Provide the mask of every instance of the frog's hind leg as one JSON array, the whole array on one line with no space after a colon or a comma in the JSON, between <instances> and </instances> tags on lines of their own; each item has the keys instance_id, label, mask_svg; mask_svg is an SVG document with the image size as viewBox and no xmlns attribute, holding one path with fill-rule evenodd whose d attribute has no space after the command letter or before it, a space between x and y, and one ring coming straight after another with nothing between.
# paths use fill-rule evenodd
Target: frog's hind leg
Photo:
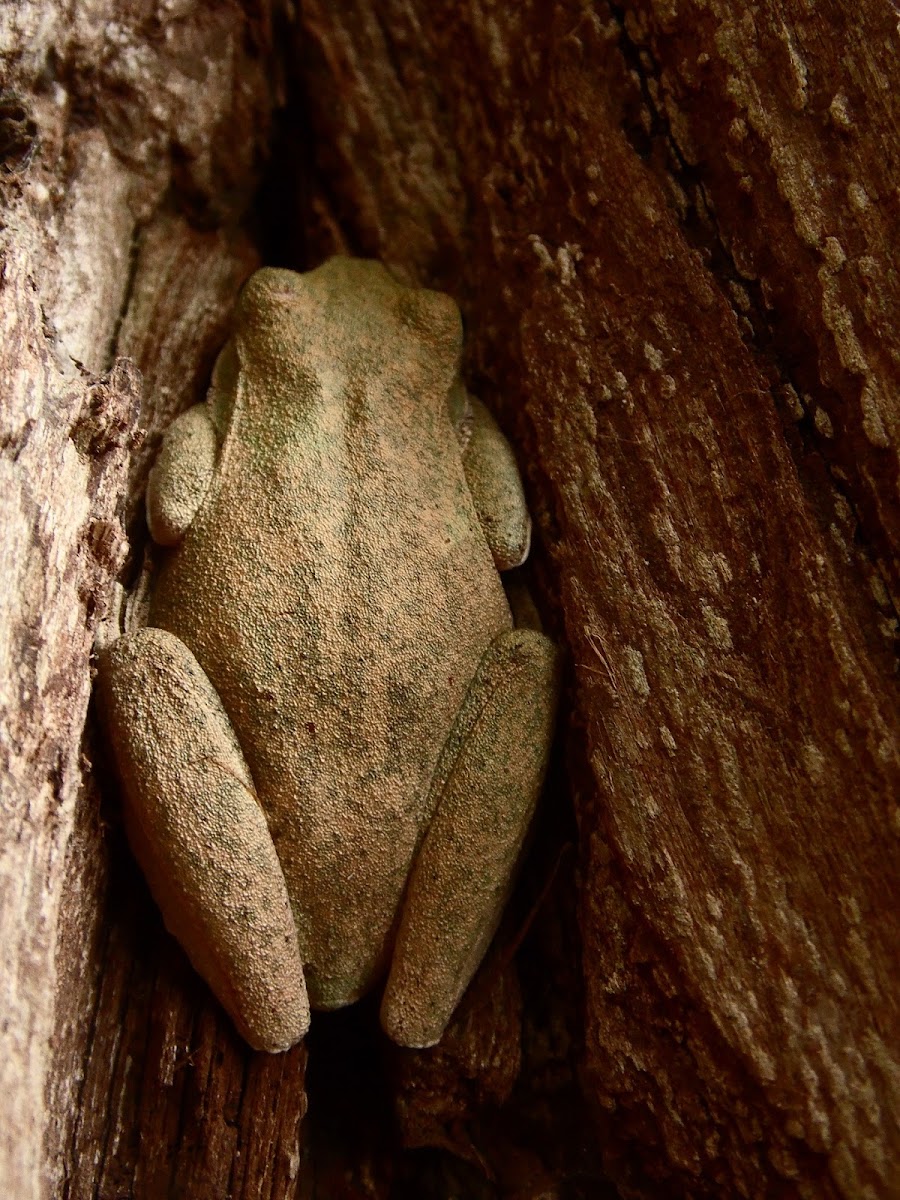
<instances>
[{"instance_id":1,"label":"frog's hind leg","mask_svg":"<svg viewBox=\"0 0 900 1200\"><path fill-rule=\"evenodd\" d=\"M388 981L380 1010L385 1032L402 1045L423 1047L438 1042L456 1005L479 964L499 921L543 780L551 741L558 686L558 651L551 641L534 630L516 630L500 635L488 649L463 704L439 763L432 793L437 808L419 850L407 888Z\"/></svg>"},{"instance_id":2,"label":"frog's hind leg","mask_svg":"<svg viewBox=\"0 0 900 1200\"><path fill-rule=\"evenodd\" d=\"M125 824L132 847L167 923L251 1046L270 1051L284 1050L304 1036L309 1024L309 1009L297 938L283 873L247 767L231 725L214 688L189 648L172 634L149 627L119 640L102 655L99 672L99 706L124 789Z\"/></svg>"}]
</instances>

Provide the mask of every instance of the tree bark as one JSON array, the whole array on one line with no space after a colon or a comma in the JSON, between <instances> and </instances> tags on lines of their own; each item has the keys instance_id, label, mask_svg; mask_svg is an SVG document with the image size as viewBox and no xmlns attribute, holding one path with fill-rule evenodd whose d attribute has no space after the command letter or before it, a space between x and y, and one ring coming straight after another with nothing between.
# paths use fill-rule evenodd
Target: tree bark
<instances>
[{"instance_id":1,"label":"tree bark","mask_svg":"<svg viewBox=\"0 0 900 1200\"><path fill-rule=\"evenodd\" d=\"M275 59L271 12L266 7L86 3L73 6L21 0L0 13L0 122L3 270L0 285L2 427L0 456L4 587L0 589L3 824L0 852L0 973L3 1015L0 1060L0 1192L16 1198L290 1194L300 1166L299 1125L304 1109L302 1049L278 1060L252 1057L238 1042L161 929L122 841L115 802L104 808L92 776L93 742L83 738L91 688L90 650L101 623L117 624L122 582L134 579L144 536L138 499L160 431L177 411L199 398L237 289L259 258L241 224L256 190L269 135Z\"/></svg>"},{"instance_id":2,"label":"tree bark","mask_svg":"<svg viewBox=\"0 0 900 1200\"><path fill-rule=\"evenodd\" d=\"M585 989L584 1097L597 1113L607 1168L624 1194L896 1196L899 1176L896 865L898 752L895 665L897 570L898 283L889 231L897 227L896 17L890 6L677 4L479 6L308 0L302 48L322 186L312 208L324 237L337 225L350 245L461 298L468 331L466 372L473 388L502 415L527 464L548 605L561 615L572 664L574 718L583 730L582 753L570 756L579 823L581 948Z\"/></svg>"},{"instance_id":3,"label":"tree bark","mask_svg":"<svg viewBox=\"0 0 900 1200\"><path fill-rule=\"evenodd\" d=\"M294 17L261 3L15 2L0 15L0 253L0 455L4 589L0 589L3 824L0 834L0 1184L15 1197L401 1196L599 1195L900 1197L897 844L900 831L897 681L899 282L891 254L899 215L895 14L887 2L735 6L716 0L588 6L569 0L497 8L463 0L304 0ZM139 497L162 428L201 393L238 287L260 259L259 211L281 216L264 237L266 257L307 267L334 250L378 256L407 280L450 291L465 312L467 383L498 415L519 451L537 527L532 580L550 629L567 647L570 674L559 756L519 896L446 1041L427 1053L384 1051L370 1009L313 1023L310 1133L303 1134L305 1050L274 1058L247 1052L161 926L119 832L116 800L88 719L91 644L116 628L146 543ZM256 193L284 78L292 100L276 151L278 204L260 209ZM394 1139L451 1153L396 1156Z\"/></svg>"}]
</instances>

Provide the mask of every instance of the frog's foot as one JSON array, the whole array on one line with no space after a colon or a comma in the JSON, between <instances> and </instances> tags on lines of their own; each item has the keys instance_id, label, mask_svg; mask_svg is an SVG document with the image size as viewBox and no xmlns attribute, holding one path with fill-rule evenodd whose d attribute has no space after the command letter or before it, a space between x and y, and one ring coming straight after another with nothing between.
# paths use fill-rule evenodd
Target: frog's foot
<instances>
[{"instance_id":1,"label":"frog's foot","mask_svg":"<svg viewBox=\"0 0 900 1200\"><path fill-rule=\"evenodd\" d=\"M309 1009L295 926L282 870L247 767L219 697L191 651L176 636L149 627L119 640L101 656L99 675L100 708L124 787L125 822L130 842L168 925L228 1012L243 1037L256 1049L282 1051L302 1038L309 1025Z\"/></svg>"},{"instance_id":2,"label":"frog's foot","mask_svg":"<svg viewBox=\"0 0 900 1200\"><path fill-rule=\"evenodd\" d=\"M402 1045L422 1047L436 1043L484 954L498 924L542 783L551 742L558 687L558 651L551 641L534 630L516 630L500 635L485 654L442 753L432 790L436 810L419 850L407 888L390 972L381 1008L381 1021L387 1033Z\"/></svg>"}]
</instances>

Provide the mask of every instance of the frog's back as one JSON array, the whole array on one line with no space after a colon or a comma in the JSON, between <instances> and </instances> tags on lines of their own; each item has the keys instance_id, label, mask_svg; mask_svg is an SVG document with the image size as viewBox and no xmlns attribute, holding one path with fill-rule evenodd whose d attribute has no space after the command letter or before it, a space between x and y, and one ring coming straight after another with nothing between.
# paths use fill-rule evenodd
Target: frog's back
<instances>
[{"instance_id":1,"label":"frog's back","mask_svg":"<svg viewBox=\"0 0 900 1200\"><path fill-rule=\"evenodd\" d=\"M396 341L394 371L360 370L359 359L304 357L296 380L287 369L274 383L247 373L222 451L219 475L198 518L163 570L152 619L189 644L219 691L244 750L288 881L314 1003L324 1007L349 1002L368 987L384 967L396 911L420 833L429 820L429 786L438 756L481 657L493 638L511 623L508 607L469 493L446 401L450 374L401 360L409 343Z\"/></svg>"}]
</instances>

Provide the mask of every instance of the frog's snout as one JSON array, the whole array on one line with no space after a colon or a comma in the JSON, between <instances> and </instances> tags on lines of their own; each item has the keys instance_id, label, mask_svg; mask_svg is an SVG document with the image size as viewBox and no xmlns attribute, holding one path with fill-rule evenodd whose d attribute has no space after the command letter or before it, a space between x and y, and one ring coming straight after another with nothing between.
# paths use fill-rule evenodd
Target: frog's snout
<instances>
[{"instance_id":1,"label":"frog's snout","mask_svg":"<svg viewBox=\"0 0 900 1200\"><path fill-rule=\"evenodd\" d=\"M462 352L463 328L459 309L452 297L437 291L404 286L378 261L336 256L304 275L281 268L260 268L245 283L236 307L234 329L240 344L251 345L254 358L264 354L282 360L284 346L305 347L309 353L315 343L321 343L321 330L328 327L332 335L325 348L334 354L334 339L377 347L395 345L418 346L411 358L436 378L448 376L448 384L458 368ZM396 369L396 354L389 354L391 369Z\"/></svg>"}]
</instances>

